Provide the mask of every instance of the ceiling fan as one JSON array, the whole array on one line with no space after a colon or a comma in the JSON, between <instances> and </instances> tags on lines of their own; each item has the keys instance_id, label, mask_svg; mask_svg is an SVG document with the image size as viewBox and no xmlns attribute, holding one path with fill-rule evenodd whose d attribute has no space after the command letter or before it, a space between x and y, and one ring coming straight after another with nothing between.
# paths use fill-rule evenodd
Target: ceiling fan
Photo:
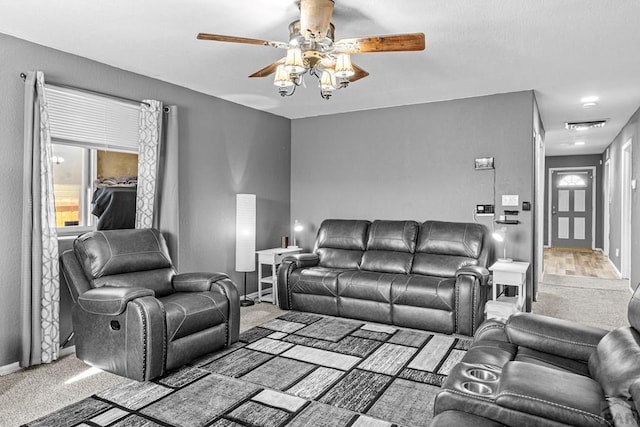
<instances>
[{"instance_id":1,"label":"ceiling fan","mask_svg":"<svg viewBox=\"0 0 640 427\"><path fill-rule=\"evenodd\" d=\"M418 51L425 50L425 34L415 33L334 40L335 28L331 22L334 6L334 0L299 0L300 18L289 25L289 42L282 42L213 34L199 33L196 39L267 46L287 50L286 56L253 73L249 77L265 77L275 73L274 85L278 87L281 96L291 96L302 83L304 75L309 74L319 79L321 97L329 100L334 90L345 88L351 83L368 76L369 73L351 62L351 54L382 52Z\"/></svg>"}]
</instances>

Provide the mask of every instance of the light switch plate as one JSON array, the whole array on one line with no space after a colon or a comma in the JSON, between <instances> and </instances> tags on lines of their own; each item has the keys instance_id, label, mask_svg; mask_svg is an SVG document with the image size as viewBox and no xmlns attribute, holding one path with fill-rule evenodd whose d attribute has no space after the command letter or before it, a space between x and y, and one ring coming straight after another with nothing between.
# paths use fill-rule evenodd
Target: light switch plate
<instances>
[{"instance_id":1,"label":"light switch plate","mask_svg":"<svg viewBox=\"0 0 640 427\"><path fill-rule=\"evenodd\" d=\"M519 196L517 195L502 195L502 206L519 206Z\"/></svg>"}]
</instances>

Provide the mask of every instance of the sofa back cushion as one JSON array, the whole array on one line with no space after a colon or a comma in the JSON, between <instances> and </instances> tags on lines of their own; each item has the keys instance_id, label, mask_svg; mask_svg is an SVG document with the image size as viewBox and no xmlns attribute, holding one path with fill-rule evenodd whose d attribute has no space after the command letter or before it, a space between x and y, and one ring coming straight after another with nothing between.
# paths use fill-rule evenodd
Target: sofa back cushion
<instances>
[{"instance_id":1,"label":"sofa back cushion","mask_svg":"<svg viewBox=\"0 0 640 427\"><path fill-rule=\"evenodd\" d=\"M319 265L323 267L351 269L358 269L361 261L364 250L366 249L367 235L370 222L365 220L324 220L319 228L314 250L319 255Z\"/></svg>"},{"instance_id":2,"label":"sofa back cushion","mask_svg":"<svg viewBox=\"0 0 640 427\"><path fill-rule=\"evenodd\" d=\"M361 269L371 271L390 273L408 274L411 270L419 227L418 223L414 221L400 221L376 220L370 225L367 243L367 249L362 258Z\"/></svg>"},{"instance_id":3,"label":"sofa back cushion","mask_svg":"<svg viewBox=\"0 0 640 427\"><path fill-rule=\"evenodd\" d=\"M162 235L157 229L124 229L122 230L108 230L92 232L81 235L74 242L74 252L87 278L93 287L109 286L126 287L144 287L154 290L157 298L174 292L170 281L175 273L168 251L168 247Z\"/></svg>"},{"instance_id":4,"label":"sofa back cushion","mask_svg":"<svg viewBox=\"0 0 640 427\"><path fill-rule=\"evenodd\" d=\"M454 277L457 270L463 266L472 265L478 265L478 260L483 253L483 247L487 229L480 224L470 223L459 223L435 221L427 221L421 225L418 237L411 273L441 277Z\"/></svg>"}]
</instances>

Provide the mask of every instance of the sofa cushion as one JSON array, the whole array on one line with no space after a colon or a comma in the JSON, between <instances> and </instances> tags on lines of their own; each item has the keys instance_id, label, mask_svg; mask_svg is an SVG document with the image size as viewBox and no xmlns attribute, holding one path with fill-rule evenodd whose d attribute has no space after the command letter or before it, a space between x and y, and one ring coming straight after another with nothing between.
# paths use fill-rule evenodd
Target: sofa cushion
<instances>
[{"instance_id":1,"label":"sofa cushion","mask_svg":"<svg viewBox=\"0 0 640 427\"><path fill-rule=\"evenodd\" d=\"M320 266L335 268L358 269L366 243L367 234L370 222L363 220L324 220L319 229L315 245L314 252L318 254Z\"/></svg>"},{"instance_id":2,"label":"sofa cushion","mask_svg":"<svg viewBox=\"0 0 640 427\"><path fill-rule=\"evenodd\" d=\"M480 224L431 221L427 221L421 225L418 237L416 252L432 254L465 257L477 259L480 255L483 247L484 231L484 227Z\"/></svg>"},{"instance_id":3,"label":"sofa cushion","mask_svg":"<svg viewBox=\"0 0 640 427\"><path fill-rule=\"evenodd\" d=\"M426 308L431 308L450 311L454 311L455 280L447 278L430 277L415 275L408 275L405 280L396 280L392 282L391 289L391 299L394 306L399 305L412 306Z\"/></svg>"},{"instance_id":4,"label":"sofa cushion","mask_svg":"<svg viewBox=\"0 0 640 427\"><path fill-rule=\"evenodd\" d=\"M399 221L377 220L370 225L367 243L367 250L390 251L411 253L415 252L416 243L419 227L418 223L414 221Z\"/></svg>"},{"instance_id":5,"label":"sofa cushion","mask_svg":"<svg viewBox=\"0 0 640 427\"><path fill-rule=\"evenodd\" d=\"M455 278L457 270L465 266L477 265L479 260L472 258L459 256L423 253L416 253L412 264L411 273L423 275L450 278Z\"/></svg>"},{"instance_id":6,"label":"sofa cushion","mask_svg":"<svg viewBox=\"0 0 640 427\"><path fill-rule=\"evenodd\" d=\"M319 257L319 265L326 268L343 269L358 269L363 255L363 251L348 250L329 248L321 248L316 250L316 253Z\"/></svg>"},{"instance_id":7,"label":"sofa cushion","mask_svg":"<svg viewBox=\"0 0 640 427\"><path fill-rule=\"evenodd\" d=\"M363 255L360 268L363 270L377 272L403 274L408 274L411 270L413 259L413 255L409 253L386 251L368 250Z\"/></svg>"},{"instance_id":8,"label":"sofa cushion","mask_svg":"<svg viewBox=\"0 0 640 427\"><path fill-rule=\"evenodd\" d=\"M172 279L176 273L172 268L159 269L104 276L95 279L91 281L92 287L99 288L104 286L117 287L137 287L146 288L152 290L156 298L162 297L173 293L174 289L172 285Z\"/></svg>"},{"instance_id":9,"label":"sofa cushion","mask_svg":"<svg viewBox=\"0 0 640 427\"><path fill-rule=\"evenodd\" d=\"M370 225L367 246L367 251L364 253L360 267L363 270L390 273L407 274L410 272L418 231L418 223L414 221L388 221L376 220Z\"/></svg>"},{"instance_id":10,"label":"sofa cushion","mask_svg":"<svg viewBox=\"0 0 640 427\"><path fill-rule=\"evenodd\" d=\"M318 295L323 295L336 297L338 293L337 288L338 275L346 270L321 267L311 267L313 268L298 269L293 271L289 277L289 284L291 293L300 293Z\"/></svg>"},{"instance_id":11,"label":"sofa cushion","mask_svg":"<svg viewBox=\"0 0 640 427\"><path fill-rule=\"evenodd\" d=\"M338 278L338 316L359 319L383 323L392 323L392 309L390 301L390 293L391 285L394 280L402 280L408 276L402 275L352 270L340 274Z\"/></svg>"},{"instance_id":12,"label":"sofa cushion","mask_svg":"<svg viewBox=\"0 0 640 427\"><path fill-rule=\"evenodd\" d=\"M338 295L341 297L354 298L372 301L384 302L390 305L391 297L391 285L396 280L406 280L406 276L364 271L346 271L338 276Z\"/></svg>"},{"instance_id":13,"label":"sofa cushion","mask_svg":"<svg viewBox=\"0 0 640 427\"><path fill-rule=\"evenodd\" d=\"M225 295L214 292L206 291L204 292L176 293L160 299L165 309L166 315L167 340L170 342L223 323L227 320L228 312L228 301Z\"/></svg>"},{"instance_id":14,"label":"sofa cushion","mask_svg":"<svg viewBox=\"0 0 640 427\"><path fill-rule=\"evenodd\" d=\"M86 275L90 280L109 275L168 268L173 268L169 255L167 246L163 237L159 231L154 229L128 230L126 234L119 230L113 230L89 232L78 237L74 242L74 249L80 263Z\"/></svg>"}]
</instances>

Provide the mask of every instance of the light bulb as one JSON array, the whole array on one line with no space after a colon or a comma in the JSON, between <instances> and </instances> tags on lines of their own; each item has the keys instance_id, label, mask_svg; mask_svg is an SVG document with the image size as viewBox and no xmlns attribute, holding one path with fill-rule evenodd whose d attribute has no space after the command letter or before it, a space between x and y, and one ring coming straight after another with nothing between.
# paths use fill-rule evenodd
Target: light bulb
<instances>
[{"instance_id":1,"label":"light bulb","mask_svg":"<svg viewBox=\"0 0 640 427\"><path fill-rule=\"evenodd\" d=\"M303 64L302 53L301 49L298 47L291 47L287 49L287 54L284 65L284 69L290 74L300 74L304 72L305 68Z\"/></svg>"},{"instance_id":2,"label":"light bulb","mask_svg":"<svg viewBox=\"0 0 640 427\"><path fill-rule=\"evenodd\" d=\"M289 76L289 73L285 69L284 65L279 65L276 70L274 81L274 85L283 88L290 87L294 85L294 83Z\"/></svg>"},{"instance_id":3,"label":"light bulb","mask_svg":"<svg viewBox=\"0 0 640 427\"><path fill-rule=\"evenodd\" d=\"M351 61L349 54L342 53L337 55L335 70L335 76L339 78L347 78L353 76L355 73Z\"/></svg>"},{"instance_id":4,"label":"light bulb","mask_svg":"<svg viewBox=\"0 0 640 427\"><path fill-rule=\"evenodd\" d=\"M320 87L322 91L332 91L336 89L336 83L335 76L332 70L324 70L321 77L320 83Z\"/></svg>"}]
</instances>

